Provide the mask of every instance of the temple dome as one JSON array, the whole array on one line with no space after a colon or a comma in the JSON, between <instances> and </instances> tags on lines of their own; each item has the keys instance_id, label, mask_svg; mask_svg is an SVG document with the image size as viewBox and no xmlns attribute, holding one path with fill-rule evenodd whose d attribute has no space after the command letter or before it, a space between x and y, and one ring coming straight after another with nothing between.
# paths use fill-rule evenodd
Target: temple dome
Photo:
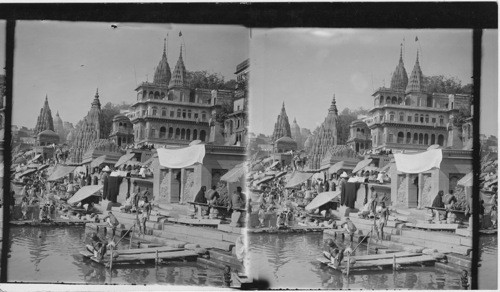
<instances>
[{"instance_id":1,"label":"temple dome","mask_svg":"<svg viewBox=\"0 0 500 292\"><path fill-rule=\"evenodd\" d=\"M409 79L409 81L405 91L406 93L415 92L424 92L425 90L423 82L423 76L419 63L419 55L417 51L417 55L415 64Z\"/></svg>"},{"instance_id":2,"label":"temple dome","mask_svg":"<svg viewBox=\"0 0 500 292\"><path fill-rule=\"evenodd\" d=\"M401 49L399 62L392 76L391 81L391 89L396 90L404 90L407 88L408 82L408 76L404 66L404 64L402 56L402 47Z\"/></svg>"},{"instance_id":3,"label":"temple dome","mask_svg":"<svg viewBox=\"0 0 500 292\"><path fill-rule=\"evenodd\" d=\"M164 48L162 58L159 63L156 69L153 82L158 85L164 86L168 86L170 82L171 78L171 70L168 63L167 59L166 50L166 43L164 43Z\"/></svg>"},{"instance_id":4,"label":"temple dome","mask_svg":"<svg viewBox=\"0 0 500 292\"><path fill-rule=\"evenodd\" d=\"M51 130L46 130L41 132L36 136L41 137L59 137L59 135L53 131Z\"/></svg>"}]
</instances>

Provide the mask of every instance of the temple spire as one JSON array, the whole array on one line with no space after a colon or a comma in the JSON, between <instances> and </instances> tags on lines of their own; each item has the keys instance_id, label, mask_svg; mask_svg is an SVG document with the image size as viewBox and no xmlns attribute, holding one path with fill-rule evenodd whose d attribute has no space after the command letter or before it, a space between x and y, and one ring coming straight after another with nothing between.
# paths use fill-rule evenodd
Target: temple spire
<instances>
[{"instance_id":1,"label":"temple spire","mask_svg":"<svg viewBox=\"0 0 500 292\"><path fill-rule=\"evenodd\" d=\"M164 45L163 56L166 57L166 38L164 38Z\"/></svg>"},{"instance_id":2,"label":"temple spire","mask_svg":"<svg viewBox=\"0 0 500 292\"><path fill-rule=\"evenodd\" d=\"M336 100L335 95L334 93L331 105L329 109L329 112L335 112L335 114L338 114L338 111L336 105Z\"/></svg>"},{"instance_id":3,"label":"temple spire","mask_svg":"<svg viewBox=\"0 0 500 292\"><path fill-rule=\"evenodd\" d=\"M403 61L403 45L401 42L400 47L400 58L399 62L402 63Z\"/></svg>"},{"instance_id":4,"label":"temple spire","mask_svg":"<svg viewBox=\"0 0 500 292\"><path fill-rule=\"evenodd\" d=\"M95 98L99 98L98 87L96 90Z\"/></svg>"}]
</instances>

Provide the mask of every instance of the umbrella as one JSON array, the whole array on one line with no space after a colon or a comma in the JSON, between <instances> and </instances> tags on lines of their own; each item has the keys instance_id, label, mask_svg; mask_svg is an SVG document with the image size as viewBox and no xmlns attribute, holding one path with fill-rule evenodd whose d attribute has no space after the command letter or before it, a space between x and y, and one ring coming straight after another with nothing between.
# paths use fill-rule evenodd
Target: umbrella
<instances>
[{"instance_id":1,"label":"umbrella","mask_svg":"<svg viewBox=\"0 0 500 292\"><path fill-rule=\"evenodd\" d=\"M67 202L70 204L74 204L79 202L93 195L97 192L101 190L103 187L103 185L88 185L90 186L85 186L78 190Z\"/></svg>"},{"instance_id":2,"label":"umbrella","mask_svg":"<svg viewBox=\"0 0 500 292\"><path fill-rule=\"evenodd\" d=\"M19 164L26 164L27 160L27 159L23 157L19 157L15 159L14 162L14 163Z\"/></svg>"},{"instance_id":3,"label":"umbrella","mask_svg":"<svg viewBox=\"0 0 500 292\"><path fill-rule=\"evenodd\" d=\"M220 178L220 180L232 183L237 182L239 182L241 178L245 175L245 163L241 163L237 165L232 169L230 170Z\"/></svg>"},{"instance_id":4,"label":"umbrella","mask_svg":"<svg viewBox=\"0 0 500 292\"><path fill-rule=\"evenodd\" d=\"M118 167L123 164L132 159L135 155L135 153L129 153L120 157L118 161L115 163L115 167Z\"/></svg>"},{"instance_id":5,"label":"umbrella","mask_svg":"<svg viewBox=\"0 0 500 292\"><path fill-rule=\"evenodd\" d=\"M352 172L355 173L361 170L365 167L369 165L374 160L370 159L366 159L364 160L363 160L359 162L358 163Z\"/></svg>"},{"instance_id":6,"label":"umbrella","mask_svg":"<svg viewBox=\"0 0 500 292\"><path fill-rule=\"evenodd\" d=\"M277 173L279 174L275 174L275 178L278 178L283 176L287 174L287 172L285 171L281 172Z\"/></svg>"},{"instance_id":7,"label":"umbrella","mask_svg":"<svg viewBox=\"0 0 500 292\"><path fill-rule=\"evenodd\" d=\"M339 170L343 169L344 165L344 161L340 161L336 163L329 168L328 172L331 174L337 173Z\"/></svg>"},{"instance_id":8,"label":"umbrella","mask_svg":"<svg viewBox=\"0 0 500 292\"><path fill-rule=\"evenodd\" d=\"M305 208L308 212L319 207L336 198L337 198L338 201L338 197L340 194L340 190L336 191L323 192L321 193L312 200Z\"/></svg>"},{"instance_id":9,"label":"umbrella","mask_svg":"<svg viewBox=\"0 0 500 292\"><path fill-rule=\"evenodd\" d=\"M262 164L258 163L259 164L254 165L251 170L254 171L260 171L264 170L264 166Z\"/></svg>"},{"instance_id":10,"label":"umbrella","mask_svg":"<svg viewBox=\"0 0 500 292\"><path fill-rule=\"evenodd\" d=\"M432 144L434 145L430 145L427 149L427 150L438 149L441 147L439 144Z\"/></svg>"},{"instance_id":11,"label":"umbrella","mask_svg":"<svg viewBox=\"0 0 500 292\"><path fill-rule=\"evenodd\" d=\"M275 178L273 177L275 176L268 176L256 182L256 185L258 185L269 181Z\"/></svg>"},{"instance_id":12,"label":"umbrella","mask_svg":"<svg viewBox=\"0 0 500 292\"><path fill-rule=\"evenodd\" d=\"M75 170L76 167L74 166L70 166L58 165L50 176L49 175L48 181L54 181L64 177Z\"/></svg>"},{"instance_id":13,"label":"umbrella","mask_svg":"<svg viewBox=\"0 0 500 292\"><path fill-rule=\"evenodd\" d=\"M101 155L103 156L100 156L96 158L92 161L90 165L92 167L90 168L99 167L103 162L104 164L105 158L106 160L106 155Z\"/></svg>"},{"instance_id":14,"label":"umbrella","mask_svg":"<svg viewBox=\"0 0 500 292\"><path fill-rule=\"evenodd\" d=\"M288 188L292 188L302 183L312 177L313 173L299 172L297 171L293 173L290 179L287 183L285 187Z\"/></svg>"},{"instance_id":15,"label":"umbrella","mask_svg":"<svg viewBox=\"0 0 500 292\"><path fill-rule=\"evenodd\" d=\"M462 178L457 182L457 185L461 185L465 187L469 187L473 185L473 174L474 173L470 172Z\"/></svg>"}]
</instances>

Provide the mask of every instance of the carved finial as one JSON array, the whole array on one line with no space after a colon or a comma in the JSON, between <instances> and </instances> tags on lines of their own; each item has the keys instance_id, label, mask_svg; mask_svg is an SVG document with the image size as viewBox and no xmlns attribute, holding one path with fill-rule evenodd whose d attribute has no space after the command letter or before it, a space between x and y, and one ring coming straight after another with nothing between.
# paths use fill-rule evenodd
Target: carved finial
<instances>
[{"instance_id":1,"label":"carved finial","mask_svg":"<svg viewBox=\"0 0 500 292\"><path fill-rule=\"evenodd\" d=\"M400 62L403 62L403 45L401 42L400 47Z\"/></svg>"},{"instance_id":2,"label":"carved finial","mask_svg":"<svg viewBox=\"0 0 500 292\"><path fill-rule=\"evenodd\" d=\"M166 56L166 38L164 38L164 45L163 56L167 57Z\"/></svg>"},{"instance_id":3,"label":"carved finial","mask_svg":"<svg viewBox=\"0 0 500 292\"><path fill-rule=\"evenodd\" d=\"M99 98L98 87L96 90L95 98Z\"/></svg>"}]
</instances>

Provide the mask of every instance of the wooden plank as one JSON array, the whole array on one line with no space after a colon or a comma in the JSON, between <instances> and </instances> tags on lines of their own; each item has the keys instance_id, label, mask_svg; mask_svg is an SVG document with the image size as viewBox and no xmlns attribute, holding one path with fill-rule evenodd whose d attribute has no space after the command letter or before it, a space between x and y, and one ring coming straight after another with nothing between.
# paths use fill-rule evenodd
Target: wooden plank
<instances>
[{"instance_id":1,"label":"wooden plank","mask_svg":"<svg viewBox=\"0 0 500 292\"><path fill-rule=\"evenodd\" d=\"M194 243L198 244L202 247L207 248L218 248L223 250L230 251L235 244L231 242L222 241L209 239L197 236L195 234L189 235L163 231L157 230L153 230L153 235L164 238L180 240L185 241L190 243Z\"/></svg>"},{"instance_id":2,"label":"wooden plank","mask_svg":"<svg viewBox=\"0 0 500 292\"><path fill-rule=\"evenodd\" d=\"M410 257L419 256L422 254L407 252L395 252L397 253L383 254L362 255L358 256L351 256L351 258L355 258L356 262L361 261L373 260L382 259L392 259L394 254L397 258ZM347 261L346 257L344 257L344 261Z\"/></svg>"},{"instance_id":3,"label":"wooden plank","mask_svg":"<svg viewBox=\"0 0 500 292\"><path fill-rule=\"evenodd\" d=\"M161 246L163 247L142 248L134 249L130 249L116 250L112 252L117 252L119 256L126 255L138 254L155 253L156 251L161 252L165 252L180 251L185 249L183 248L177 248L165 246ZM110 253L110 251L108 251L108 256Z\"/></svg>"},{"instance_id":4,"label":"wooden plank","mask_svg":"<svg viewBox=\"0 0 500 292\"><path fill-rule=\"evenodd\" d=\"M415 238L394 235L391 239L394 241L406 244L416 245L428 248L434 248L443 253L454 252L461 254L466 254L469 248L471 247L459 245L453 244L449 244L441 242L432 241L422 238L419 239Z\"/></svg>"},{"instance_id":5,"label":"wooden plank","mask_svg":"<svg viewBox=\"0 0 500 292\"><path fill-rule=\"evenodd\" d=\"M166 219L170 222L178 223L195 225L208 226L217 226L221 223L221 219L206 219L188 218L168 218Z\"/></svg>"},{"instance_id":6,"label":"wooden plank","mask_svg":"<svg viewBox=\"0 0 500 292\"><path fill-rule=\"evenodd\" d=\"M455 231L459 226L458 224L447 224L427 223L407 223L406 225L407 227L418 228L436 230L451 230Z\"/></svg>"},{"instance_id":7,"label":"wooden plank","mask_svg":"<svg viewBox=\"0 0 500 292\"><path fill-rule=\"evenodd\" d=\"M146 253L144 254L140 254L128 255L118 256L117 258L113 259L113 263L119 263L136 261L145 260L152 260L156 259L156 253ZM176 259L188 257L198 257L197 253L190 251L184 250L186 251L178 251L166 252L158 253L158 258L163 259Z\"/></svg>"},{"instance_id":8,"label":"wooden plank","mask_svg":"<svg viewBox=\"0 0 500 292\"><path fill-rule=\"evenodd\" d=\"M393 266L393 261L392 256L391 258L374 260L363 261L357 262L351 266L351 269L365 268L383 266ZM413 264L427 262L434 262L435 260L433 256L427 255L418 255L420 256L396 258L396 263L401 265L404 264Z\"/></svg>"},{"instance_id":9,"label":"wooden plank","mask_svg":"<svg viewBox=\"0 0 500 292\"><path fill-rule=\"evenodd\" d=\"M472 239L470 238L467 239L455 234L451 233L447 233L435 231L428 231L412 229L403 229L402 234L404 237L408 237L420 239L424 238L429 241L434 241L442 243L461 245L463 241L467 246L472 246Z\"/></svg>"}]
</instances>

